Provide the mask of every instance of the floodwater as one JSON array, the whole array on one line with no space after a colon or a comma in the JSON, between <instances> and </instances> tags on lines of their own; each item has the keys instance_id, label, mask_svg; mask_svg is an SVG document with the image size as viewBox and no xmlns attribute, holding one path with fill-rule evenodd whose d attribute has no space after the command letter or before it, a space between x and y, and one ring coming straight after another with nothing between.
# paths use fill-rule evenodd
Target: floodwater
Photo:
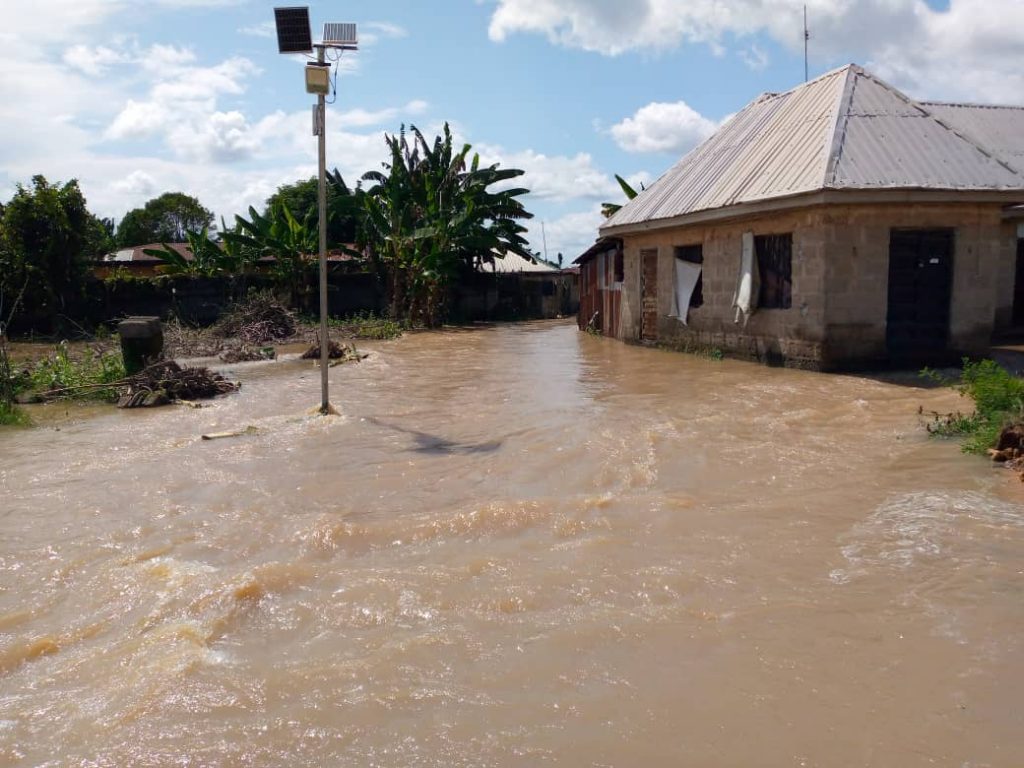
<instances>
[{"instance_id":1,"label":"floodwater","mask_svg":"<svg viewBox=\"0 0 1024 768\"><path fill-rule=\"evenodd\" d=\"M300 362L235 366L244 389L206 408L75 412L36 430L0 432L0 764L60 766L527 766L1014 766L1024 762L1024 557L1024 494L1012 477L923 434L916 411L957 407L955 393L866 378L818 375L624 346L555 322L414 335L374 346L368 361L331 369L333 397L344 416L326 419L306 415L319 400L319 374ZM200 433L251 427L259 434L201 442Z\"/></svg>"}]
</instances>

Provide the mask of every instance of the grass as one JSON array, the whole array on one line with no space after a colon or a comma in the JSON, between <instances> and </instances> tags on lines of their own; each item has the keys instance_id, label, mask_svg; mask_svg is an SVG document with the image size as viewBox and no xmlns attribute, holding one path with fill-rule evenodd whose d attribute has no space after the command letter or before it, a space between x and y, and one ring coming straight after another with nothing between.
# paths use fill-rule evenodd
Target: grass
<instances>
[{"instance_id":1,"label":"grass","mask_svg":"<svg viewBox=\"0 0 1024 768\"><path fill-rule=\"evenodd\" d=\"M959 382L949 380L931 369L922 370L922 376L954 387L960 395L973 401L974 411L970 413L931 414L932 420L925 426L929 433L938 437L962 439L962 448L966 453L983 454L995 446L1003 429L1012 424L1024 421L1024 379L1012 375L993 360L973 362L965 358L963 362L963 371Z\"/></svg>"},{"instance_id":2,"label":"grass","mask_svg":"<svg viewBox=\"0 0 1024 768\"><path fill-rule=\"evenodd\" d=\"M341 330L348 336L355 339L374 340L388 340L400 337L403 333L403 325L392 319L376 315L371 312L364 312L342 319L331 318L328 322L330 326Z\"/></svg>"},{"instance_id":3,"label":"grass","mask_svg":"<svg viewBox=\"0 0 1024 768\"><path fill-rule=\"evenodd\" d=\"M0 426L29 426L31 421L26 413L16 405L0 399Z\"/></svg>"},{"instance_id":4,"label":"grass","mask_svg":"<svg viewBox=\"0 0 1024 768\"><path fill-rule=\"evenodd\" d=\"M22 388L37 391L82 387L115 382L124 378L126 374L120 352L87 350L78 358L73 358L69 355L67 343L63 342L57 346L52 354L36 364ZM118 394L114 388L98 388L79 392L70 392L67 396L76 399L113 400Z\"/></svg>"}]
</instances>

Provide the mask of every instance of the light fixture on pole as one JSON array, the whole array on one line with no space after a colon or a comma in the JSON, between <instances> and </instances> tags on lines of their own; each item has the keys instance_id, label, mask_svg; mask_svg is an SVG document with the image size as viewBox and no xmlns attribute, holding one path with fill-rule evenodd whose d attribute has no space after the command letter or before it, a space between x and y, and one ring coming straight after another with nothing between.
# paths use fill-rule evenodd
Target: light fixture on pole
<instances>
[{"instance_id":1,"label":"light fixture on pole","mask_svg":"<svg viewBox=\"0 0 1024 768\"><path fill-rule=\"evenodd\" d=\"M318 189L319 245L320 354L322 400L320 410L323 415L331 412L328 394L329 346L328 323L326 240L327 236L326 186L326 119L325 98L331 91L331 76L330 65L326 60L326 50L337 50L339 57L342 52L359 50L356 25L349 23L328 23L324 25L322 42L314 45L312 41L308 7L283 7L274 9L279 49L279 53L299 53L308 54L316 49L316 61L308 63L305 69L306 92L317 95L317 102L313 112L313 132L318 138Z\"/></svg>"}]
</instances>

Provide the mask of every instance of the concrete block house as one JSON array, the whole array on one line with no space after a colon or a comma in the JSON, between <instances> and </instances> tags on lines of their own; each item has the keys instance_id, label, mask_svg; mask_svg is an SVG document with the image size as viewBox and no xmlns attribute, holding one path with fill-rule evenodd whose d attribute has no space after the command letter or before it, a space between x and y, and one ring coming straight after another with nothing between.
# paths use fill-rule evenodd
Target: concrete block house
<instances>
[{"instance_id":1,"label":"concrete block house","mask_svg":"<svg viewBox=\"0 0 1024 768\"><path fill-rule=\"evenodd\" d=\"M597 244L580 257L581 323L618 339L694 349L708 347L766 362L823 370L866 368L883 364L916 365L987 352L994 334L1024 320L1024 108L917 102L857 66L850 64L785 93L762 95L603 224Z\"/></svg>"}]
</instances>

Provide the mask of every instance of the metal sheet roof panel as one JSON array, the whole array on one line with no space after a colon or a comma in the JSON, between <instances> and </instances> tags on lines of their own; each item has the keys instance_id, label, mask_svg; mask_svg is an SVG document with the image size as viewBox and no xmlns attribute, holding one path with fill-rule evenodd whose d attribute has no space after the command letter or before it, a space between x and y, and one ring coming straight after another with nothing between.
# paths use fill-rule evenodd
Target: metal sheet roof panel
<instances>
[{"instance_id":1,"label":"metal sheet roof panel","mask_svg":"<svg viewBox=\"0 0 1024 768\"><path fill-rule=\"evenodd\" d=\"M1024 174L1007 164L969 131L958 131L910 98L853 64L833 71L785 93L763 95L744 108L726 124L604 223L602 230L682 216L686 214L830 189L1024 190ZM978 135L997 136L1003 145L1014 146L1007 136L1009 120L997 125L991 120L975 130Z\"/></svg>"}]
</instances>

